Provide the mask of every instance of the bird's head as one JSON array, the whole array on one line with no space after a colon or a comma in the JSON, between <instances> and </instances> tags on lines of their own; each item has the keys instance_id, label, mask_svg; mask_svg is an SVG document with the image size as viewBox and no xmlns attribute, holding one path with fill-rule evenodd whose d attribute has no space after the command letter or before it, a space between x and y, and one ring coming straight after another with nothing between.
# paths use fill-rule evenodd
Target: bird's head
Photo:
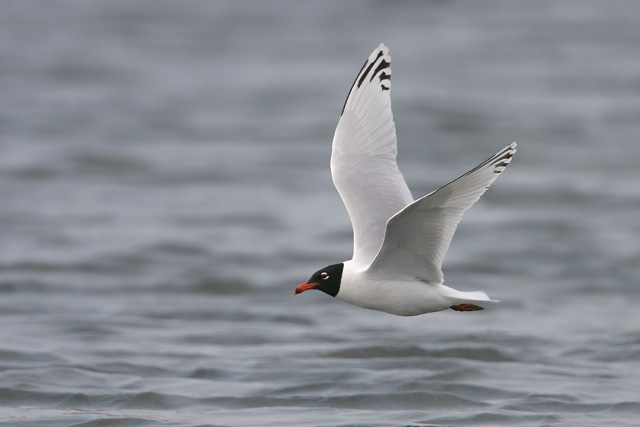
<instances>
[{"instance_id":1,"label":"bird's head","mask_svg":"<svg viewBox=\"0 0 640 427\"><path fill-rule=\"evenodd\" d=\"M336 296L339 290L344 266L344 263L339 263L328 266L315 272L307 282L301 284L295 289L294 294L296 295L310 289L317 289L326 293L334 297Z\"/></svg>"}]
</instances>

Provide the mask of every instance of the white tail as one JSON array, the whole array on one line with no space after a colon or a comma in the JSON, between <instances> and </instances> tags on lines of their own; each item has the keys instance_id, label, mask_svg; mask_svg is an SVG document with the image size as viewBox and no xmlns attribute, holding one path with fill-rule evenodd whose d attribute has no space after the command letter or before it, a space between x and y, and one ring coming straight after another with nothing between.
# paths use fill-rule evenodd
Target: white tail
<instances>
[{"instance_id":1,"label":"white tail","mask_svg":"<svg viewBox=\"0 0 640 427\"><path fill-rule=\"evenodd\" d=\"M452 302L457 304L461 303L470 302L480 302L478 301L496 303L501 301L497 300L490 299L486 293L482 291L463 292L444 286L442 286L448 290L443 295Z\"/></svg>"}]
</instances>

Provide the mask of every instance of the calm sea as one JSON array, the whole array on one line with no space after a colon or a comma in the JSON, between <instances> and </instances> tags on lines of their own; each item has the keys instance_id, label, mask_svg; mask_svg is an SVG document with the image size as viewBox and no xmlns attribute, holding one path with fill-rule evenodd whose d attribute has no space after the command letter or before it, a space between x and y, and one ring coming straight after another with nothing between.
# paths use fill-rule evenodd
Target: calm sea
<instances>
[{"instance_id":1,"label":"calm sea","mask_svg":"<svg viewBox=\"0 0 640 427\"><path fill-rule=\"evenodd\" d=\"M420 2L362 1L292 2L278 1L3 1L0 16L0 427L217 426L640 426L640 3L629 1L442 1ZM351 258L350 220L329 179L330 142L348 89L365 58L382 41L390 47L393 60L392 98L399 141L399 163L416 198L469 170L515 139L520 143L514 161L481 201L465 215L444 265L446 283L460 290L483 290L501 302L481 312L446 312L406 318L364 310L313 291L294 297L293 289L320 267Z\"/></svg>"}]
</instances>

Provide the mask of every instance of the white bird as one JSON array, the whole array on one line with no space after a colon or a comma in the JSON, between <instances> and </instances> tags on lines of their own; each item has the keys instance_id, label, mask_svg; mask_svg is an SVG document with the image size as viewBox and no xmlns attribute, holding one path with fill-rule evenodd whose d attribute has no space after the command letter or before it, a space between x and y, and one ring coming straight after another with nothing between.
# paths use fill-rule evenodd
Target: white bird
<instances>
[{"instance_id":1,"label":"white bird","mask_svg":"<svg viewBox=\"0 0 640 427\"><path fill-rule=\"evenodd\" d=\"M490 299L483 291L463 292L443 285L442 263L462 214L475 203L505 168L516 151L516 142L512 143L470 171L433 192L415 201L396 163L397 141L390 100L390 57L386 45L380 44L369 57L354 81L347 98L333 139L331 161L332 179L346 207L352 222L354 242L352 259L320 269L295 289L295 295L310 289L318 289L334 297L367 309L377 310L402 316L411 316L451 309L459 311L476 311L484 308L474 303L499 301Z\"/></svg>"}]
</instances>

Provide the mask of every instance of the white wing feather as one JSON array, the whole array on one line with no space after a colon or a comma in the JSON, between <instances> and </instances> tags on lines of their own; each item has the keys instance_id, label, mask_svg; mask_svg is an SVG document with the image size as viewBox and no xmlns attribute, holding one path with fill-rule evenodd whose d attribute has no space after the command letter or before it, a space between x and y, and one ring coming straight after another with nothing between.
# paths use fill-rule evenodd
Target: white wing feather
<instances>
[{"instance_id":1,"label":"white wing feather","mask_svg":"<svg viewBox=\"0 0 640 427\"><path fill-rule=\"evenodd\" d=\"M368 58L353 84L346 101L333 140L331 162L331 169L333 181L346 207L352 222L354 239L353 262L364 267L370 264L380 249L383 241L387 220L414 200L396 162L397 144L390 99L390 58L387 47L381 44Z\"/></svg>"},{"instance_id":2,"label":"white wing feather","mask_svg":"<svg viewBox=\"0 0 640 427\"><path fill-rule=\"evenodd\" d=\"M442 262L451 242L453 235L464 212L476 202L505 168L517 150L514 142L475 168L453 181L407 206L390 218L386 225L384 241L380 250L367 270L378 277L419 279L428 283L443 283Z\"/></svg>"}]
</instances>

